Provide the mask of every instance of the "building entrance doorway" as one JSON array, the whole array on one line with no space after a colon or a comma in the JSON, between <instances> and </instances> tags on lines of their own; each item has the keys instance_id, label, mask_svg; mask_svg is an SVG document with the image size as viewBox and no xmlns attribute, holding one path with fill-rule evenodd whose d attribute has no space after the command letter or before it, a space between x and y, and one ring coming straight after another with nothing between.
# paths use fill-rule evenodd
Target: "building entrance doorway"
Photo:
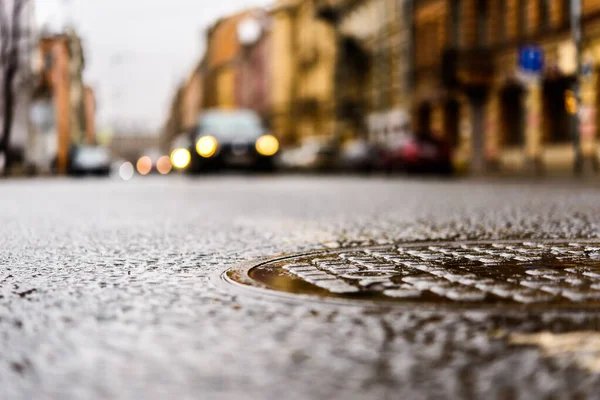
<instances>
[{"instance_id":1,"label":"building entrance doorway","mask_svg":"<svg viewBox=\"0 0 600 400\"><path fill-rule=\"evenodd\" d=\"M570 103L570 98L574 98L572 90L574 79L570 77L562 77L558 79L546 80L543 85L543 138L546 143L557 144L564 144L572 141L576 126L576 119L574 114L576 110L576 105Z\"/></svg>"},{"instance_id":2,"label":"building entrance doorway","mask_svg":"<svg viewBox=\"0 0 600 400\"><path fill-rule=\"evenodd\" d=\"M459 134L460 112L460 106L459 102L455 99L451 99L446 101L444 105L444 128L443 136L454 149L457 146L459 141Z\"/></svg>"},{"instance_id":3,"label":"building entrance doorway","mask_svg":"<svg viewBox=\"0 0 600 400\"><path fill-rule=\"evenodd\" d=\"M501 112L500 125L502 141L503 146L508 147L521 147L525 141L525 118L524 97L525 91L522 86L514 84L505 87L500 94L500 108Z\"/></svg>"},{"instance_id":4,"label":"building entrance doorway","mask_svg":"<svg viewBox=\"0 0 600 400\"><path fill-rule=\"evenodd\" d=\"M431 120L432 108L430 103L422 103L419 107L417 113L417 132L423 132L430 133L432 128L431 124Z\"/></svg>"}]
</instances>

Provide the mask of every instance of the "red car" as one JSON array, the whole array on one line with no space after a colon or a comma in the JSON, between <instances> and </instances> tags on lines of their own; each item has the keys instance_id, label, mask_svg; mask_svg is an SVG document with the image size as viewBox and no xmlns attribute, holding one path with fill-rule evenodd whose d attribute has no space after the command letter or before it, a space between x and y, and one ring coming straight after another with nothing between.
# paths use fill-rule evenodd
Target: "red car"
<instances>
[{"instance_id":1,"label":"red car","mask_svg":"<svg viewBox=\"0 0 600 400\"><path fill-rule=\"evenodd\" d=\"M413 174L429 174L450 175L452 171L451 150L450 145L446 141L431 134L422 133L410 137L395 146L390 147L383 152L383 164L386 171L391 172L399 171Z\"/></svg>"}]
</instances>

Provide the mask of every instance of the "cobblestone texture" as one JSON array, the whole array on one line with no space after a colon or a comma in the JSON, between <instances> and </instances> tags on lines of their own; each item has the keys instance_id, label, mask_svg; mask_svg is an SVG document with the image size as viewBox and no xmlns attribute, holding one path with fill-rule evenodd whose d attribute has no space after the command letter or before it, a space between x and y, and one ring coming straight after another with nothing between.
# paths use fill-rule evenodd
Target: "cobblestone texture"
<instances>
[{"instance_id":1,"label":"cobblestone texture","mask_svg":"<svg viewBox=\"0 0 600 400\"><path fill-rule=\"evenodd\" d=\"M566 313L542 312L495 313L467 310L378 309L306 303L289 303L239 294L215 283L211 277L228 266L257 258L318 248L426 240L555 239L598 239L600 218L599 189L571 184L492 184L468 182L429 182L347 178L233 177L190 180L176 177L172 179L145 179L127 183L99 181L4 181L0 188L0 399L164 398L181 399L300 399L329 398L333 399L544 398L599 398L600 377L581 369L570 357L548 356L535 346L508 344L507 335L522 333L594 331L600 328L599 314L591 311ZM575 279L596 279L582 274Z\"/></svg>"}]
</instances>

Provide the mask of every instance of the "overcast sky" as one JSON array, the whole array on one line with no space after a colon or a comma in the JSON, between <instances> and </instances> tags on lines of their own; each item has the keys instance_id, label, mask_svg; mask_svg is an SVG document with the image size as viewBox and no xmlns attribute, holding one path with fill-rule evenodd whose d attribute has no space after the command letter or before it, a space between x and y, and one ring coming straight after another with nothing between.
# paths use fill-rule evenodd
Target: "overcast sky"
<instances>
[{"instance_id":1,"label":"overcast sky","mask_svg":"<svg viewBox=\"0 0 600 400\"><path fill-rule=\"evenodd\" d=\"M102 128L113 123L135 124L156 132L164 122L170 100L178 83L185 78L204 50L204 31L217 18L247 7L269 5L273 0L35 0L38 25L44 25L56 30L70 23L76 27L84 42L87 66L85 73L86 80L95 89L99 104L98 127Z\"/></svg>"}]
</instances>

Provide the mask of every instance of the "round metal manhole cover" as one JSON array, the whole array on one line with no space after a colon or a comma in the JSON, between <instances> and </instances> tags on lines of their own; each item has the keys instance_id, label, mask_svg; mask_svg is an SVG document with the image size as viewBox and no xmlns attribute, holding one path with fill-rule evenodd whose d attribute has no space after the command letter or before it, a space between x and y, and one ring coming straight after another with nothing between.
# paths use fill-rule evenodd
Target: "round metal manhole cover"
<instances>
[{"instance_id":1,"label":"round metal manhole cover","mask_svg":"<svg viewBox=\"0 0 600 400\"><path fill-rule=\"evenodd\" d=\"M468 242L464 243L427 243L340 249L294 255L229 269L222 276L227 282L266 293L308 296L324 299L428 304L437 305L524 306L536 307L593 309L600 307L600 242Z\"/></svg>"}]
</instances>

